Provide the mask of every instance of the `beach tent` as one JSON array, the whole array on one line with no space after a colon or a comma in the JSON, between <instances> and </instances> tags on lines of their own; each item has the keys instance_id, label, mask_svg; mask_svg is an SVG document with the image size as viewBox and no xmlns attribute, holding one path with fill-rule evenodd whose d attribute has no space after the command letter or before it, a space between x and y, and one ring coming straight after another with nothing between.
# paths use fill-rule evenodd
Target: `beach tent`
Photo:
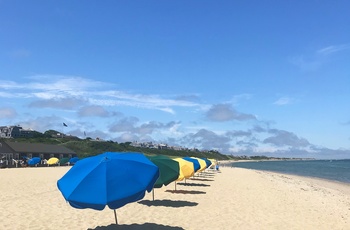
<instances>
[{"instance_id":1,"label":"beach tent","mask_svg":"<svg viewBox=\"0 0 350 230\"><path fill-rule=\"evenodd\" d=\"M93 157L88 157L78 161L62 178L58 180L57 185L63 196L70 205L75 208L82 209L88 208L98 210L103 210L106 206L114 210L115 220L117 225L117 216L115 210L129 203L137 201L143 198L146 191L150 192L159 176L159 168L148 159L141 153L129 152L118 153L112 152L107 152Z\"/></svg>"}]
</instances>

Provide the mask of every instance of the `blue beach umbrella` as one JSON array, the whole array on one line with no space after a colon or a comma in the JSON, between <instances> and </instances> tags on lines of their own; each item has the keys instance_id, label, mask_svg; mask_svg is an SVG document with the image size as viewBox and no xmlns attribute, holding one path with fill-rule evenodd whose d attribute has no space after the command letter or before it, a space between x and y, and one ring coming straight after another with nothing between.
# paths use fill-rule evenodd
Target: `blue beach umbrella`
<instances>
[{"instance_id":1,"label":"blue beach umbrella","mask_svg":"<svg viewBox=\"0 0 350 230\"><path fill-rule=\"evenodd\" d=\"M206 168L210 167L212 163L209 159L205 158L201 158L206 162Z\"/></svg>"},{"instance_id":2,"label":"blue beach umbrella","mask_svg":"<svg viewBox=\"0 0 350 230\"><path fill-rule=\"evenodd\" d=\"M40 163L41 159L42 158L36 157L34 157L28 160L28 165L35 165L39 163Z\"/></svg>"},{"instance_id":3,"label":"blue beach umbrella","mask_svg":"<svg viewBox=\"0 0 350 230\"><path fill-rule=\"evenodd\" d=\"M196 172L201 168L199 163L198 160L190 157L185 157L182 159L192 162L194 165L194 171Z\"/></svg>"},{"instance_id":4,"label":"blue beach umbrella","mask_svg":"<svg viewBox=\"0 0 350 230\"><path fill-rule=\"evenodd\" d=\"M190 157L194 159L195 159L199 162L200 166L200 169L197 171L201 172L206 169L207 166L205 161L202 159L195 157Z\"/></svg>"},{"instance_id":5,"label":"blue beach umbrella","mask_svg":"<svg viewBox=\"0 0 350 230\"><path fill-rule=\"evenodd\" d=\"M77 162L62 178L58 180L57 185L63 196L70 205L75 208L82 209L89 208L97 210L102 210L107 206L114 211L116 223L117 223L117 218L115 210L129 203L137 201L143 198L146 191L150 192L159 176L159 168L155 165L142 154L132 152L120 153L107 152L99 155L82 159Z\"/></svg>"},{"instance_id":6,"label":"blue beach umbrella","mask_svg":"<svg viewBox=\"0 0 350 230\"><path fill-rule=\"evenodd\" d=\"M69 162L71 164L75 164L78 160L79 162L79 158L78 157L74 157L70 159Z\"/></svg>"}]
</instances>

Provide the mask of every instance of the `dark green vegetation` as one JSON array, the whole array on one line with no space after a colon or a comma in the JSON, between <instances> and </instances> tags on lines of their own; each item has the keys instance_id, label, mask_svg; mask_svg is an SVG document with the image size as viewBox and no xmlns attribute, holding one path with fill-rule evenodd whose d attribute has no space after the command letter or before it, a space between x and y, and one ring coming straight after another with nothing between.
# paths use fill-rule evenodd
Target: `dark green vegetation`
<instances>
[{"instance_id":1,"label":"dark green vegetation","mask_svg":"<svg viewBox=\"0 0 350 230\"><path fill-rule=\"evenodd\" d=\"M96 155L105 152L141 152L147 155L166 155L172 157L183 157L188 156L192 157L207 158L221 160L227 160L231 159L231 157L212 150L210 151L188 150L161 149L136 147L130 146L131 142L121 143L110 141L102 141L92 140L91 138L81 139L80 138L71 136L57 137L57 131L53 130L49 130L44 133L35 132L32 138L20 138L10 139L10 141L14 141L32 143L42 143L47 144L62 145L76 152L79 158L84 158L90 156Z\"/></svg>"}]
</instances>

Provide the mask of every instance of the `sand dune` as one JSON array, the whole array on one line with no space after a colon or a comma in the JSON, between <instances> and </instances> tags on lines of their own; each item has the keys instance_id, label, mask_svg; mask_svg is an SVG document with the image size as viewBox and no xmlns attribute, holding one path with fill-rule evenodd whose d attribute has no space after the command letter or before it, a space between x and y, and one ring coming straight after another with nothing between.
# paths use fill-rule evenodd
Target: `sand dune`
<instances>
[{"instance_id":1,"label":"sand dune","mask_svg":"<svg viewBox=\"0 0 350 230\"><path fill-rule=\"evenodd\" d=\"M155 201L152 200L152 193L147 193L143 200L129 204L117 210L119 226L115 224L113 211L106 207L103 211L74 209L66 203L56 185L57 181L68 171L69 167L46 167L40 168L0 169L0 229L105 229L162 229L166 230L189 229L315 229L350 229L350 186L346 184L334 183L300 177L236 168L222 168L220 173L208 172L187 181L178 182L175 189L175 183L155 190Z\"/></svg>"}]
</instances>

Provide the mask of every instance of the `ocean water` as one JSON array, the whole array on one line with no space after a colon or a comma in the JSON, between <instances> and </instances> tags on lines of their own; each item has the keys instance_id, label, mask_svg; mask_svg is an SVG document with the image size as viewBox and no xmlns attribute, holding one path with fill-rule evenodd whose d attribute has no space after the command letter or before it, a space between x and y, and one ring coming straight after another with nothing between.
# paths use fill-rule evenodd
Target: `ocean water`
<instances>
[{"instance_id":1,"label":"ocean water","mask_svg":"<svg viewBox=\"0 0 350 230\"><path fill-rule=\"evenodd\" d=\"M242 162L238 162L232 163L232 167L237 167L251 169L271 171L302 176L312 177L324 179L341 182L350 183L350 159L348 160L308 160L286 161L274 161Z\"/></svg>"}]
</instances>

